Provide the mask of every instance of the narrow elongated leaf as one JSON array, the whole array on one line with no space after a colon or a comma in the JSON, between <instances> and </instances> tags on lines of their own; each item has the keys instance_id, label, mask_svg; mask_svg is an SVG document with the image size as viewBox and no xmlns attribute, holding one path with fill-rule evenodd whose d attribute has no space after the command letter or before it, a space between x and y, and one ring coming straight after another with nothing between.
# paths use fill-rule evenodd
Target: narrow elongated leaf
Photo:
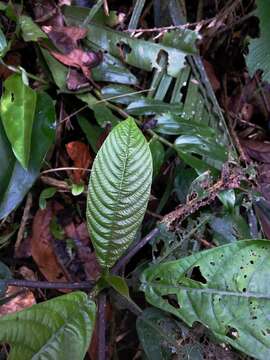
<instances>
[{"instance_id":1,"label":"narrow elongated leaf","mask_svg":"<svg viewBox=\"0 0 270 360\"><path fill-rule=\"evenodd\" d=\"M89 188L87 204L87 219L89 231L96 251L97 257L102 267L106 269L110 268L124 252L132 242L141 223L144 216L150 192L152 173L152 161L150 149L145 139L132 118L128 119L117 125L107 138L98 153L93 165L89 184Z\"/></svg>"},{"instance_id":2,"label":"narrow elongated leaf","mask_svg":"<svg viewBox=\"0 0 270 360\"><path fill-rule=\"evenodd\" d=\"M221 341L229 343L236 348L258 359L264 360L270 358L270 288L268 279L270 275L270 241L258 240L249 240L247 241L239 241L233 244L222 246L211 250L200 252L188 257L154 266L144 271L141 280L143 289L149 302L153 305L170 312L182 319L190 326L197 321L210 328Z\"/></svg>"},{"instance_id":3,"label":"narrow elongated leaf","mask_svg":"<svg viewBox=\"0 0 270 360\"><path fill-rule=\"evenodd\" d=\"M4 83L4 94L1 100L1 104L0 111L5 131L10 142L15 156L24 168L27 168L30 156L31 140L32 129L35 111L37 93L28 86L24 84L21 76L17 74L14 74L7 79Z\"/></svg>"},{"instance_id":4,"label":"narrow elongated leaf","mask_svg":"<svg viewBox=\"0 0 270 360\"><path fill-rule=\"evenodd\" d=\"M0 219L4 218L17 207L31 187L38 176L44 158L55 137L55 130L54 125L55 117L55 113L53 101L47 93L38 93L36 109L32 135L31 155L28 170L24 169L15 158L13 154L9 143L6 137L2 124L0 122L0 152L1 158L0 185Z\"/></svg>"},{"instance_id":5,"label":"narrow elongated leaf","mask_svg":"<svg viewBox=\"0 0 270 360\"><path fill-rule=\"evenodd\" d=\"M9 360L27 360L31 359L58 360L83 360L89 345L95 321L95 304L88 299L87 295L81 292L74 292L74 293L62 296L31 307L23 311L8 315L0 318L0 342L11 344L11 351L9 356Z\"/></svg>"}]
</instances>

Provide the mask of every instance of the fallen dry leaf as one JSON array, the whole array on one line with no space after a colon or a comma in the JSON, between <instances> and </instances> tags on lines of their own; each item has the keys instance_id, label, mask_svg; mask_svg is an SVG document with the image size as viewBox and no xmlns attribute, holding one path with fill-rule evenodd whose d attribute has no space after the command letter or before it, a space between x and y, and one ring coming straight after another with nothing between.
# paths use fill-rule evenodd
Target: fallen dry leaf
<instances>
[{"instance_id":1,"label":"fallen dry leaf","mask_svg":"<svg viewBox=\"0 0 270 360\"><path fill-rule=\"evenodd\" d=\"M82 89L90 86L89 80L78 70L76 69L70 68L68 73L67 80L67 88L70 90L74 91Z\"/></svg>"},{"instance_id":2,"label":"fallen dry leaf","mask_svg":"<svg viewBox=\"0 0 270 360\"><path fill-rule=\"evenodd\" d=\"M48 36L58 50L60 50L63 54L67 54L69 53L73 50L78 47L78 41L82 39L86 36L88 30L83 28L63 26L64 27L55 28L51 26L43 26L42 29Z\"/></svg>"},{"instance_id":3,"label":"fallen dry leaf","mask_svg":"<svg viewBox=\"0 0 270 360\"><path fill-rule=\"evenodd\" d=\"M55 254L53 243L53 237L50 230L50 224L55 214L57 208L61 207L55 203L49 202L46 209L42 210L38 210L34 218L32 230L31 247L32 256L38 267L41 272L48 281L69 281Z\"/></svg>"},{"instance_id":4,"label":"fallen dry leaf","mask_svg":"<svg viewBox=\"0 0 270 360\"><path fill-rule=\"evenodd\" d=\"M54 51L50 52L52 56L53 56L59 61L65 65L81 69L84 75L87 79L91 80L91 68L92 68L99 65L103 58L102 52L86 51L76 48L78 49L73 49L70 53L66 54L61 54Z\"/></svg>"},{"instance_id":5,"label":"fallen dry leaf","mask_svg":"<svg viewBox=\"0 0 270 360\"><path fill-rule=\"evenodd\" d=\"M87 145L82 142L78 141L74 141L67 144L66 145L66 149L69 156L73 162L74 167L83 168L87 169L92 161L91 155L90 154L88 145ZM72 174L73 174L73 181L76 183L81 183L81 182L86 174L87 173L83 170L74 170Z\"/></svg>"},{"instance_id":6,"label":"fallen dry leaf","mask_svg":"<svg viewBox=\"0 0 270 360\"><path fill-rule=\"evenodd\" d=\"M30 290L25 290L22 288L13 286L9 286L6 293L6 297L12 296L13 295L18 294L5 304L0 306L0 316L1 316L17 312L30 307L35 304L37 303L33 294Z\"/></svg>"},{"instance_id":7,"label":"fallen dry leaf","mask_svg":"<svg viewBox=\"0 0 270 360\"><path fill-rule=\"evenodd\" d=\"M258 161L266 163L270 163L270 143L268 142L259 141L253 140L241 140L241 144L244 150L250 158L251 158Z\"/></svg>"}]
</instances>

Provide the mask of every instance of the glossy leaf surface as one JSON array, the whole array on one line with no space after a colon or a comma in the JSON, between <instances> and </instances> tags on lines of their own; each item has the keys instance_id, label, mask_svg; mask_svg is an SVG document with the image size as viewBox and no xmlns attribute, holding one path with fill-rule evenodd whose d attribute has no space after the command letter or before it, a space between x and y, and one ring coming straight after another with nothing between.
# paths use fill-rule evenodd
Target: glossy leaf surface
<instances>
[{"instance_id":1,"label":"glossy leaf surface","mask_svg":"<svg viewBox=\"0 0 270 360\"><path fill-rule=\"evenodd\" d=\"M81 292L75 292L33 306L25 310L5 316L0 319L0 342L11 344L11 351L9 356L9 360L21 360L38 359L51 360L55 359L60 360L83 360L89 345L95 321L95 304L88 299L87 295Z\"/></svg>"},{"instance_id":2,"label":"glossy leaf surface","mask_svg":"<svg viewBox=\"0 0 270 360\"><path fill-rule=\"evenodd\" d=\"M21 76L17 74L14 74L7 79L4 83L4 94L1 100L1 108L0 113L7 136L12 146L13 151L17 159L24 168L27 168L29 163L31 144L31 137L34 117L35 113L36 99L37 93L28 86L24 84Z\"/></svg>"},{"instance_id":3,"label":"glossy leaf surface","mask_svg":"<svg viewBox=\"0 0 270 360\"><path fill-rule=\"evenodd\" d=\"M93 242L98 260L102 267L108 269L113 265L131 244L142 221L144 216L150 193L152 174L152 160L150 150L145 138L136 125L132 118L129 118L116 126L106 139L98 153L93 165L89 184L89 188L87 204L87 219L90 235Z\"/></svg>"},{"instance_id":4,"label":"glossy leaf surface","mask_svg":"<svg viewBox=\"0 0 270 360\"><path fill-rule=\"evenodd\" d=\"M239 241L233 244L222 246L211 250L200 252L188 257L154 266L144 271L142 278L142 287L146 295L148 302L179 317L190 326L197 321L210 328L217 338L254 357L263 360L270 357L270 325L269 321L270 305L270 289L268 279L270 275L270 246L269 241L259 240L249 240L247 241Z\"/></svg>"},{"instance_id":5,"label":"glossy leaf surface","mask_svg":"<svg viewBox=\"0 0 270 360\"><path fill-rule=\"evenodd\" d=\"M31 187L38 176L42 163L47 152L55 137L55 127L54 129L55 115L54 105L50 96L44 93L39 93L37 97L37 102L32 134L31 155L28 170L24 169L15 158L13 154L1 123L0 124L0 152L2 163L2 171L0 171L0 220L6 216L17 207Z\"/></svg>"}]
</instances>

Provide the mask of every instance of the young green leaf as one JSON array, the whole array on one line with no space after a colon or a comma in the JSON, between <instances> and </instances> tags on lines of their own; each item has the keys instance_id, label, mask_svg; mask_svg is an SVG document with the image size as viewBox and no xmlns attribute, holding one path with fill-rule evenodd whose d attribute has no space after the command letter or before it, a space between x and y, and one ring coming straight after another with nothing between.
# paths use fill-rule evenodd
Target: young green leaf
<instances>
[{"instance_id":1,"label":"young green leaf","mask_svg":"<svg viewBox=\"0 0 270 360\"><path fill-rule=\"evenodd\" d=\"M132 118L128 119L117 125L107 138L98 153L93 165L89 185L87 205L87 221L90 235L94 245L99 262L105 270L113 266L113 265L131 244L142 221L144 216L150 193L152 174L152 161L150 149L146 140Z\"/></svg>"},{"instance_id":2,"label":"young green leaf","mask_svg":"<svg viewBox=\"0 0 270 360\"><path fill-rule=\"evenodd\" d=\"M55 112L53 100L47 93L41 92L39 94L38 92L35 116L32 133L31 150L31 155L28 170L25 170L14 157L12 151L5 134L2 124L0 123L0 156L1 160L0 183L0 219L5 217L17 207L31 187L38 176L43 161L47 151L55 138L55 129L54 125L55 119Z\"/></svg>"},{"instance_id":3,"label":"young green leaf","mask_svg":"<svg viewBox=\"0 0 270 360\"><path fill-rule=\"evenodd\" d=\"M83 360L89 345L95 321L95 312L96 308L94 303L88 299L87 295L81 292L75 292L33 306L23 311L1 317L0 322L0 342L10 344L11 348L9 356L9 360L49 359L66 360Z\"/></svg>"},{"instance_id":4,"label":"young green leaf","mask_svg":"<svg viewBox=\"0 0 270 360\"><path fill-rule=\"evenodd\" d=\"M270 288L268 279L270 275L270 241L258 240L241 241L206 251L200 252L188 257L147 268L142 275L142 287L149 303L171 313L180 318L190 326L195 322L200 322L210 329L217 338L258 359L264 360L270 358L270 328L268 315L270 311Z\"/></svg>"},{"instance_id":5,"label":"young green leaf","mask_svg":"<svg viewBox=\"0 0 270 360\"><path fill-rule=\"evenodd\" d=\"M12 146L13 151L17 159L24 168L27 168L29 163L31 144L31 138L37 95L36 91L32 90L30 87L25 85L22 79L21 75L15 74L5 80L4 85L4 94L1 100L0 112L6 134Z\"/></svg>"}]
</instances>

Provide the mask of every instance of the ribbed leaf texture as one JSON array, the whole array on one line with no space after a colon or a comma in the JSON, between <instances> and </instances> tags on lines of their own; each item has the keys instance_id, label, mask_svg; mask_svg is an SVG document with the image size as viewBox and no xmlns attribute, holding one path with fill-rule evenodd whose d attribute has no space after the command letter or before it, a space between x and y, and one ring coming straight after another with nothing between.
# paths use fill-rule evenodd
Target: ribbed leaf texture
<instances>
[{"instance_id":1,"label":"ribbed leaf texture","mask_svg":"<svg viewBox=\"0 0 270 360\"><path fill-rule=\"evenodd\" d=\"M0 318L0 343L7 343L11 345L11 351L8 358L10 360L83 360L89 345L95 321L95 304L88 299L87 295L81 292L75 292L33 306L23 311L8 315Z\"/></svg>"},{"instance_id":2,"label":"ribbed leaf texture","mask_svg":"<svg viewBox=\"0 0 270 360\"><path fill-rule=\"evenodd\" d=\"M270 273L270 241L258 240L247 240L197 253L191 256L151 267L144 271L141 281L148 302L155 306L172 313L180 318L190 326L195 322L200 322L209 328L223 342L229 343L236 348L258 359L265 360L270 358L270 287L269 283Z\"/></svg>"},{"instance_id":3,"label":"ribbed leaf texture","mask_svg":"<svg viewBox=\"0 0 270 360\"><path fill-rule=\"evenodd\" d=\"M150 150L146 140L132 118L128 118L114 128L103 144L97 155L93 165L90 179L87 204L87 222L91 238L94 245L99 262L103 269L110 269L133 241L144 216L150 193L152 177L152 159Z\"/></svg>"}]
</instances>

